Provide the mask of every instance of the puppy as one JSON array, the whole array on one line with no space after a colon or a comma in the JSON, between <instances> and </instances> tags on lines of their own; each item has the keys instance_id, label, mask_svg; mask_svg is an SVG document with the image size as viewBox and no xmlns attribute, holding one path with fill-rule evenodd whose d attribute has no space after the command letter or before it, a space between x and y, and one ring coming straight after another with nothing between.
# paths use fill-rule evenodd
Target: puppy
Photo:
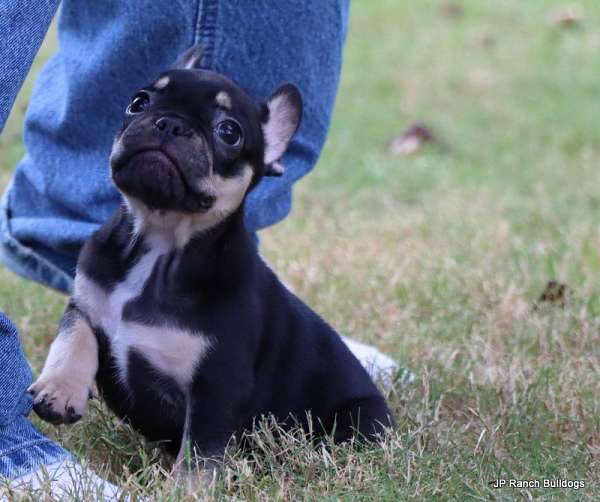
<instances>
[{"instance_id":1,"label":"puppy","mask_svg":"<svg viewBox=\"0 0 600 502\"><path fill-rule=\"evenodd\" d=\"M78 262L74 290L39 379L31 386L36 414L53 424L72 423L83 417L94 381L111 409L151 440L162 441L172 455L190 445L204 459L220 460L231 437L251 428L256 419L270 414L284 427L301 426L318 438L330 434L337 443L358 435L371 440L394 423L389 408L372 380L335 331L290 291L286 289L259 256L255 242L244 226L244 198L263 176L280 176L284 169L279 162L298 127L302 116L302 98L294 85L283 85L264 103L257 103L233 82L216 73L194 69L201 53L193 47L156 81L136 94L126 110L123 126L115 141L110 160L112 179L125 200L114 216L84 244Z\"/></svg>"}]
</instances>

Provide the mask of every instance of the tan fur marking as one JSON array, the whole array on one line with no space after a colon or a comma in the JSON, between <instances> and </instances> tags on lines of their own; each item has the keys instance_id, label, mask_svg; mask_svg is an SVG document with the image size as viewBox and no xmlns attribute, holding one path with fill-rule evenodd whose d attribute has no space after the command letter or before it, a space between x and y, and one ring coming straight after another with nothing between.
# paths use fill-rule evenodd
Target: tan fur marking
<instances>
[{"instance_id":1,"label":"tan fur marking","mask_svg":"<svg viewBox=\"0 0 600 502\"><path fill-rule=\"evenodd\" d=\"M163 89L169 84L170 80L168 76L163 76L154 84L154 88L158 90L162 90Z\"/></svg>"},{"instance_id":2,"label":"tan fur marking","mask_svg":"<svg viewBox=\"0 0 600 502\"><path fill-rule=\"evenodd\" d=\"M116 361L122 383L126 383L128 378L128 357L131 349L135 350L150 362L152 366L172 377L183 387L190 382L197 364L201 362L211 345L210 339L199 332L193 332L168 325L151 326L122 320L123 305L139 295L156 262L164 250L155 249L144 255L141 259L129 272L125 280L120 283L109 293L98 286L81 272L77 274L75 284L75 296L80 304L85 306L85 310L93 325L101 327L110 341L112 353Z\"/></svg>"},{"instance_id":3,"label":"tan fur marking","mask_svg":"<svg viewBox=\"0 0 600 502\"><path fill-rule=\"evenodd\" d=\"M232 101L230 95L226 92L224 91L220 91L216 96L215 100L218 105L228 110L231 110L232 106Z\"/></svg>"},{"instance_id":4,"label":"tan fur marking","mask_svg":"<svg viewBox=\"0 0 600 502\"><path fill-rule=\"evenodd\" d=\"M190 332L169 326L150 326L127 322L122 322L119 330L121 341L126 343L129 350L135 350L150 362L152 366L173 377L182 388L191 382L197 364L199 364L208 351L211 345L209 339L201 334Z\"/></svg>"}]
</instances>

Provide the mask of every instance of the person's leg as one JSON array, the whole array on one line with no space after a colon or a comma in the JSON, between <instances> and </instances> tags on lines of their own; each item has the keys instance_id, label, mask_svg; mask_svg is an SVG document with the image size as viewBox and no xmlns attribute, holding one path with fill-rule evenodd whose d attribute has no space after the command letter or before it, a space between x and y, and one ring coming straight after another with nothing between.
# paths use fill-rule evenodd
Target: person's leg
<instances>
[{"instance_id":1,"label":"person's leg","mask_svg":"<svg viewBox=\"0 0 600 502\"><path fill-rule=\"evenodd\" d=\"M34 58L41 44L57 8L60 0L0 0L0 132L2 131L15 99L30 68Z\"/></svg>"},{"instance_id":2,"label":"person's leg","mask_svg":"<svg viewBox=\"0 0 600 502\"><path fill-rule=\"evenodd\" d=\"M68 453L57 445L40 434L26 418L32 407L32 398L26 391L32 380L31 371L25 359L15 327L5 315L0 312L0 474L5 477L14 478L31 471L37 466L57 461L68 457Z\"/></svg>"},{"instance_id":3,"label":"person's leg","mask_svg":"<svg viewBox=\"0 0 600 502\"><path fill-rule=\"evenodd\" d=\"M87 485L88 489L110 497L116 496L117 490L114 486L101 480L97 476L78 465L67 451L40 433L27 418L32 406L32 398L26 391L32 380L31 372L23 352L16 329L10 320L0 311L0 495L12 490L16 491L42 487L48 492L56 496L76 491L79 485Z\"/></svg>"}]
</instances>

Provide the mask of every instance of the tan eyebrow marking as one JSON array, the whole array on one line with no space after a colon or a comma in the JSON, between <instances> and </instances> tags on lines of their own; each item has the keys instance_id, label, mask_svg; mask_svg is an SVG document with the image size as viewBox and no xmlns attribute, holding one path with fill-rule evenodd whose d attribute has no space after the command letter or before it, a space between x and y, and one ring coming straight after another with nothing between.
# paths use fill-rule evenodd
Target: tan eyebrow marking
<instances>
[{"instance_id":1,"label":"tan eyebrow marking","mask_svg":"<svg viewBox=\"0 0 600 502\"><path fill-rule=\"evenodd\" d=\"M228 93L224 91L220 91L216 96L215 100L218 105L230 111L232 107L232 103L231 98Z\"/></svg>"},{"instance_id":2,"label":"tan eyebrow marking","mask_svg":"<svg viewBox=\"0 0 600 502\"><path fill-rule=\"evenodd\" d=\"M168 76L163 76L154 84L154 88L158 90L164 89L169 83L170 80Z\"/></svg>"}]
</instances>

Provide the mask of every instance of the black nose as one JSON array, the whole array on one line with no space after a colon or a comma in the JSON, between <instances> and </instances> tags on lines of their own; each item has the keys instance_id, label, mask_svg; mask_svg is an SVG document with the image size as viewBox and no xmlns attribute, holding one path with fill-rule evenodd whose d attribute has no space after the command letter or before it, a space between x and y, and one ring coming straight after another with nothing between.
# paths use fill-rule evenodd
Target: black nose
<instances>
[{"instance_id":1,"label":"black nose","mask_svg":"<svg viewBox=\"0 0 600 502\"><path fill-rule=\"evenodd\" d=\"M184 120L176 117L166 116L162 116L155 121L154 124L156 128L164 133L164 134L174 136L185 136L189 134L190 128Z\"/></svg>"}]
</instances>

